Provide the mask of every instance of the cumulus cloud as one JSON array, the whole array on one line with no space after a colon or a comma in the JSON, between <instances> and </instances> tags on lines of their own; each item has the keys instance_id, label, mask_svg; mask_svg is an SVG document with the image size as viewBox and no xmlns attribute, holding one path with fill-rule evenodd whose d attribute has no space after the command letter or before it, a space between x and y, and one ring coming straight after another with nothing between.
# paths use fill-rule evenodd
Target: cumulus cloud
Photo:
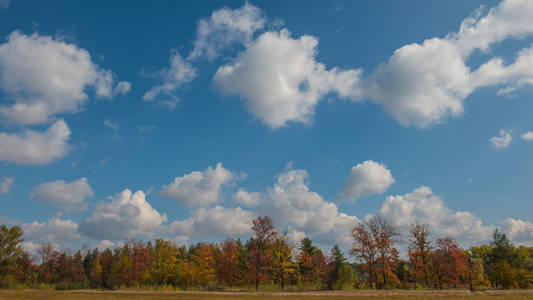
<instances>
[{"instance_id":1,"label":"cumulus cloud","mask_svg":"<svg viewBox=\"0 0 533 300\"><path fill-rule=\"evenodd\" d=\"M272 128L279 128L290 122L310 123L317 104L327 93L337 92L340 97L355 101L366 99L383 106L384 110L403 125L424 128L443 122L447 118L461 117L464 112L464 100L477 89L487 86L499 86L498 95L506 95L525 86L533 84L533 47L520 50L514 62L506 66L500 57L493 57L473 71L467 64L470 57L477 50L488 52L490 46L510 38L523 38L533 33L533 20L529 13L533 8L531 1L515 0L504 0L485 15L480 10L463 21L458 32L452 32L444 37L434 37L419 43L408 44L397 49L389 59L381 64L366 77L362 77L362 70L356 69L341 71L336 68L327 70L324 65L315 60L318 38L306 35L293 39L286 29L279 32L266 32L246 44L246 49L237 56L232 63L220 67L214 77L215 82L223 92L242 96L249 112Z\"/></svg>"},{"instance_id":2,"label":"cumulus cloud","mask_svg":"<svg viewBox=\"0 0 533 300\"><path fill-rule=\"evenodd\" d=\"M14 177L10 177L4 176L5 177L0 177L0 194L8 194L15 181L15 179Z\"/></svg>"},{"instance_id":3,"label":"cumulus cloud","mask_svg":"<svg viewBox=\"0 0 533 300\"><path fill-rule=\"evenodd\" d=\"M306 170L288 170L279 175L275 184L268 188L260 210L264 214L272 216L278 228L289 226L296 230L304 232L308 236L313 237L326 244L339 243L346 245L350 245L350 229L359 222L359 218L339 212L337 206L333 203L325 201L318 193L310 191L306 181L309 176Z\"/></svg>"},{"instance_id":4,"label":"cumulus cloud","mask_svg":"<svg viewBox=\"0 0 533 300\"><path fill-rule=\"evenodd\" d=\"M509 146L512 140L512 138L511 134L509 130L500 130L500 135L495 137L490 138L490 142L495 149L501 149L505 148Z\"/></svg>"},{"instance_id":5,"label":"cumulus cloud","mask_svg":"<svg viewBox=\"0 0 533 300\"><path fill-rule=\"evenodd\" d=\"M427 127L439 122L448 117L460 117L464 110L463 103L465 98L478 88L491 85L506 85L497 94L507 94L527 84L533 83L531 67L533 62L531 48L520 51L514 63L505 67L501 58L496 57L483 64L476 71L471 71L466 62L472 53L478 49L485 51L493 44L512 37L522 38L533 33L533 22L528 12L533 9L533 5L530 1L514 0L505 0L482 17L479 9L473 16L464 20L458 32L449 34L443 38L433 38L426 40L421 44L416 43L403 46L397 50L388 61L380 65L364 82L365 96L383 105L386 110L402 124L408 126Z\"/></svg>"},{"instance_id":6,"label":"cumulus cloud","mask_svg":"<svg viewBox=\"0 0 533 300\"><path fill-rule=\"evenodd\" d=\"M289 227L287 231L287 235L286 236L289 243L293 248L297 248L300 246L301 242L306 236L304 232L300 231L297 230L291 227Z\"/></svg>"},{"instance_id":7,"label":"cumulus cloud","mask_svg":"<svg viewBox=\"0 0 533 300\"><path fill-rule=\"evenodd\" d=\"M20 133L10 133L0 132L0 160L22 165L44 165L50 163L55 160L64 157L68 152L70 148L68 142L71 132L67 124L62 120L58 120L45 131L41 132L30 130L25 130Z\"/></svg>"},{"instance_id":8,"label":"cumulus cloud","mask_svg":"<svg viewBox=\"0 0 533 300\"><path fill-rule=\"evenodd\" d=\"M61 210L66 211L87 209L86 199L94 195L87 178L81 178L69 183L63 180L59 180L45 183L38 185L30 195L32 198L44 203L59 206Z\"/></svg>"},{"instance_id":9,"label":"cumulus cloud","mask_svg":"<svg viewBox=\"0 0 533 300\"><path fill-rule=\"evenodd\" d=\"M260 193L256 192L249 192L244 189L240 188L232 197L232 200L237 204L242 205L249 208L257 206L259 203L260 197Z\"/></svg>"},{"instance_id":10,"label":"cumulus cloud","mask_svg":"<svg viewBox=\"0 0 533 300\"><path fill-rule=\"evenodd\" d=\"M507 233L509 239L517 243L524 244L528 246L533 246L533 223L526 221L509 218L503 222L503 231Z\"/></svg>"},{"instance_id":11,"label":"cumulus cloud","mask_svg":"<svg viewBox=\"0 0 533 300\"><path fill-rule=\"evenodd\" d=\"M158 71L155 75L161 79L162 83L153 87L144 94L143 100L148 101L152 101L161 94L168 98L157 103L164 107L171 111L175 108L179 100L175 93L180 87L190 82L196 78L199 73L192 63L195 59L204 58L211 60L219 56L220 53L227 48L237 43L248 43L253 36L254 32L264 27L265 20L260 9L246 2L243 7L233 10L226 7L218 10L214 11L210 17L199 21L193 49L187 57L183 58L177 50L172 51L170 57L170 67Z\"/></svg>"},{"instance_id":12,"label":"cumulus cloud","mask_svg":"<svg viewBox=\"0 0 533 300\"><path fill-rule=\"evenodd\" d=\"M528 141L532 141L533 139L533 132L529 131L521 135L521 138L524 140Z\"/></svg>"},{"instance_id":13,"label":"cumulus cloud","mask_svg":"<svg viewBox=\"0 0 533 300\"><path fill-rule=\"evenodd\" d=\"M166 68L159 71L156 75L162 79L162 83L152 88L143 95L143 100L148 101L153 101L158 95L163 94L175 101L163 102L164 103L173 103L171 111L175 106L177 99L172 93L177 90L181 86L190 82L197 76L197 70L191 63L183 59L179 52L173 51L170 57L170 68Z\"/></svg>"},{"instance_id":14,"label":"cumulus cloud","mask_svg":"<svg viewBox=\"0 0 533 300\"><path fill-rule=\"evenodd\" d=\"M25 241L40 242L75 241L83 239L83 237L78 232L79 225L75 222L70 220L62 220L57 218L53 218L45 222L37 222L37 221L21 224L21 227L24 233L24 237Z\"/></svg>"},{"instance_id":15,"label":"cumulus cloud","mask_svg":"<svg viewBox=\"0 0 533 300\"><path fill-rule=\"evenodd\" d=\"M394 178L393 178L389 169L383 164L369 160L352 167L351 171L347 179L342 188L341 194L339 195L342 200L354 202L361 197L374 194L380 194L386 191L387 188L395 182Z\"/></svg>"},{"instance_id":16,"label":"cumulus cloud","mask_svg":"<svg viewBox=\"0 0 533 300\"><path fill-rule=\"evenodd\" d=\"M419 223L427 224L437 236L452 236L464 243L474 244L478 242L485 242L489 239L494 227L484 226L478 217L469 212L463 211L453 211L445 206L441 198L433 193L429 187L423 186L405 195L389 196L378 210L377 214L387 217L394 223L405 228L412 223L418 222Z\"/></svg>"},{"instance_id":17,"label":"cumulus cloud","mask_svg":"<svg viewBox=\"0 0 533 300\"><path fill-rule=\"evenodd\" d=\"M453 42L446 39L433 38L425 41L421 44L410 44L398 49L388 61L382 64L364 81L365 89L365 95L383 106L386 111L398 120L402 124L407 126L412 125L420 127L426 127L436 122L447 116L457 117L463 113L462 100L472 91L472 87L467 84L468 80L469 70L464 61L459 49Z\"/></svg>"},{"instance_id":18,"label":"cumulus cloud","mask_svg":"<svg viewBox=\"0 0 533 300\"><path fill-rule=\"evenodd\" d=\"M317 103L323 96L331 92L336 92L342 97L350 97L355 100L359 98L358 82L361 74L361 70L347 70L343 71L337 68L327 70L325 65L316 61L318 39L312 36L304 35L297 39L292 38L290 32L285 29L279 32L267 32L262 34L237 56L233 62L219 68L214 77L215 82L222 91L229 94L236 94L244 97L248 111L273 129L285 126L289 122L299 122L309 124L314 114Z\"/></svg>"},{"instance_id":19,"label":"cumulus cloud","mask_svg":"<svg viewBox=\"0 0 533 300\"><path fill-rule=\"evenodd\" d=\"M200 208L192 212L190 218L180 221L175 221L168 225L167 232L173 236L241 236L251 234L251 229L252 221L255 216L252 212L244 210L239 207L235 208L225 208L221 206L217 206L208 209L204 208Z\"/></svg>"},{"instance_id":20,"label":"cumulus cloud","mask_svg":"<svg viewBox=\"0 0 533 300\"><path fill-rule=\"evenodd\" d=\"M177 177L168 185L164 185L159 194L160 196L175 199L183 204L191 206L195 205L204 206L218 202L221 195L221 190L222 186L228 186L236 180L238 176L233 172L224 168L220 162L219 162L214 169L209 166L204 172L196 171L186 174L181 177Z\"/></svg>"},{"instance_id":21,"label":"cumulus cloud","mask_svg":"<svg viewBox=\"0 0 533 300\"><path fill-rule=\"evenodd\" d=\"M210 18L199 20L194 47L188 58L193 59L204 57L211 60L219 56L221 51L235 43L246 44L252 39L254 33L264 27L266 22L261 10L257 7L246 2L242 7L234 10L225 7L213 12Z\"/></svg>"},{"instance_id":22,"label":"cumulus cloud","mask_svg":"<svg viewBox=\"0 0 533 300\"><path fill-rule=\"evenodd\" d=\"M161 214L156 210L147 202L145 192L139 191L133 193L128 189L122 190L122 192L108 198L112 202L101 202L96 205L92 214L84 222L80 224L80 231L91 238L112 240L132 238L138 235L150 237L161 229L161 224L167 220L166 214Z\"/></svg>"},{"instance_id":23,"label":"cumulus cloud","mask_svg":"<svg viewBox=\"0 0 533 300\"><path fill-rule=\"evenodd\" d=\"M111 71L101 69L91 61L90 54L86 50L57 38L37 34L27 35L17 31L10 34L6 43L0 45L0 87L7 96L7 100L13 102L9 105L0 106L0 118L5 122L21 124L38 124L48 122L54 115L62 113L73 113L81 110L88 97L85 90L91 86L95 91L97 96L110 99L116 94L129 92L130 84L126 82L121 82L114 88L115 76Z\"/></svg>"},{"instance_id":24,"label":"cumulus cloud","mask_svg":"<svg viewBox=\"0 0 533 300\"><path fill-rule=\"evenodd\" d=\"M104 251L104 250L112 248L114 245L114 243L108 240L102 240L100 243L95 246L100 251Z\"/></svg>"}]
</instances>

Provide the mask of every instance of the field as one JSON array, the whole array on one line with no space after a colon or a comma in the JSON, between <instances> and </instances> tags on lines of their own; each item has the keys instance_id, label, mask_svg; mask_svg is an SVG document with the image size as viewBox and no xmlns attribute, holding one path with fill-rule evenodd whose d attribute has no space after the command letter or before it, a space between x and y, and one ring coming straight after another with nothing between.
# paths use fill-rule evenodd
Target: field
<instances>
[{"instance_id":1,"label":"field","mask_svg":"<svg viewBox=\"0 0 533 300\"><path fill-rule=\"evenodd\" d=\"M436 298L453 300L466 299L488 299L492 300L501 299L517 299L533 299L533 290L525 290L487 291L471 293L464 290L434 291L404 291L400 290L384 291L354 291L294 292L289 293L271 292L260 293L244 292L188 292L184 291L176 292L124 291L97 291L93 290L65 291L9 290L11 291L0 290L0 300L17 300L21 299L38 300L61 300L65 299L82 300L94 299L113 300L160 300L180 299L189 300L195 299L204 300L230 299L253 300L286 299L298 300L309 299L313 300L334 299L344 300L353 299L430 299Z\"/></svg>"}]
</instances>

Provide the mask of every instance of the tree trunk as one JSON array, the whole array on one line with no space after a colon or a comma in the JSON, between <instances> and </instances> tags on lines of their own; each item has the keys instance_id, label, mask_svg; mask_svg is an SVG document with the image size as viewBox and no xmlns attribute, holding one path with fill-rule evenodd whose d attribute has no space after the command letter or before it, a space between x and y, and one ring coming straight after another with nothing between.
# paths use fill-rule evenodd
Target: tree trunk
<instances>
[{"instance_id":1,"label":"tree trunk","mask_svg":"<svg viewBox=\"0 0 533 300\"><path fill-rule=\"evenodd\" d=\"M382 256L382 268L383 284L382 289L385 289L387 284L386 279L385 262L385 258L386 257Z\"/></svg>"},{"instance_id":2,"label":"tree trunk","mask_svg":"<svg viewBox=\"0 0 533 300\"><path fill-rule=\"evenodd\" d=\"M260 258L259 254L258 254L256 262L256 291L258 291L259 283L259 270L260 262Z\"/></svg>"}]
</instances>

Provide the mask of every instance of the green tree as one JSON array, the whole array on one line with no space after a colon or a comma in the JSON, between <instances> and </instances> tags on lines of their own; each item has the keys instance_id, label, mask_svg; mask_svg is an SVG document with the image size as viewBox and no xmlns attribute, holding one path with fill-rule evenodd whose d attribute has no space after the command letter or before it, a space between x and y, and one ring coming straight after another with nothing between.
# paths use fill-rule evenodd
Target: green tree
<instances>
[{"instance_id":1,"label":"green tree","mask_svg":"<svg viewBox=\"0 0 533 300\"><path fill-rule=\"evenodd\" d=\"M354 277L353 271L350 266L347 265L347 260L338 245L333 245L335 246L331 249L331 253L330 284L330 289L335 287L341 289L348 282Z\"/></svg>"},{"instance_id":2,"label":"green tree","mask_svg":"<svg viewBox=\"0 0 533 300\"><path fill-rule=\"evenodd\" d=\"M14 271L17 267L17 261L21 260L25 253L21 245L23 241L22 237L23 233L22 229L18 226L13 226L10 228L5 225L1 225L0 228L0 280Z\"/></svg>"}]
</instances>

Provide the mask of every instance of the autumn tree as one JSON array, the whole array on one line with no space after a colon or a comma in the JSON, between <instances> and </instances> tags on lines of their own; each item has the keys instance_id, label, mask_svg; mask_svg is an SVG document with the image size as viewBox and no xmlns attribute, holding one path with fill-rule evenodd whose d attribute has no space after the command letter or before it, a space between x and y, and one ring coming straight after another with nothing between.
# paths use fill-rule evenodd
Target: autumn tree
<instances>
[{"instance_id":1,"label":"autumn tree","mask_svg":"<svg viewBox=\"0 0 533 300\"><path fill-rule=\"evenodd\" d=\"M198 243L192 250L189 254L189 259L193 266L194 270L194 278L197 285L205 287L210 285L214 281L215 275L215 260L213 248L212 246L206 243Z\"/></svg>"},{"instance_id":2,"label":"autumn tree","mask_svg":"<svg viewBox=\"0 0 533 300\"><path fill-rule=\"evenodd\" d=\"M374 240L368 228L368 223L364 222L360 222L357 226L352 229L352 235L354 242L351 252L354 256L358 258L361 262L363 270L367 272L369 285L371 287L377 287L377 275L376 271L377 259L377 248Z\"/></svg>"},{"instance_id":3,"label":"autumn tree","mask_svg":"<svg viewBox=\"0 0 533 300\"><path fill-rule=\"evenodd\" d=\"M314 272L315 265L313 261L313 257L316 253L318 249L312 245L312 241L309 237L304 237L300 243L298 259L298 268L301 280L305 284L313 282L315 278L313 270Z\"/></svg>"},{"instance_id":4,"label":"autumn tree","mask_svg":"<svg viewBox=\"0 0 533 300\"><path fill-rule=\"evenodd\" d=\"M436 239L436 248L433 255L433 266L437 281L438 288L442 289L444 285L456 287L459 281L459 276L462 272L461 270L465 269L467 263L467 258L464 252L455 241L452 237L448 237L444 238Z\"/></svg>"},{"instance_id":5,"label":"autumn tree","mask_svg":"<svg viewBox=\"0 0 533 300\"><path fill-rule=\"evenodd\" d=\"M380 271L382 278L382 288L386 288L389 283L399 283L398 279L394 273L395 263L397 261L398 253L397 249L393 247L393 245L399 235L397 227L386 218L379 215L371 218L368 222L368 226L370 230L377 253L378 271Z\"/></svg>"},{"instance_id":6,"label":"autumn tree","mask_svg":"<svg viewBox=\"0 0 533 300\"><path fill-rule=\"evenodd\" d=\"M291 255L292 249L287 241L287 238L285 234L275 234L272 243L271 247L272 255L272 272L276 281L281 284L281 289L284 290L287 279L294 271L293 264L291 260Z\"/></svg>"},{"instance_id":7,"label":"autumn tree","mask_svg":"<svg viewBox=\"0 0 533 300\"><path fill-rule=\"evenodd\" d=\"M411 269L416 283L421 276L426 287L430 287L430 260L432 252L431 246L431 242L428 237L430 233L427 226L422 224L417 223L410 225L409 230L410 239L409 242L408 254L409 262L411 266Z\"/></svg>"},{"instance_id":8,"label":"autumn tree","mask_svg":"<svg viewBox=\"0 0 533 300\"><path fill-rule=\"evenodd\" d=\"M275 236L274 227L272 220L269 216L260 216L253 220L252 230L254 235L250 239L248 247L249 251L248 252L249 266L252 272L256 290L258 290L260 282L263 281L266 276L265 270L268 265L269 256L268 249L274 236Z\"/></svg>"},{"instance_id":9,"label":"autumn tree","mask_svg":"<svg viewBox=\"0 0 533 300\"><path fill-rule=\"evenodd\" d=\"M151 251L151 258L152 256L151 266L149 273L150 282L157 285L172 285L176 283L178 274L177 265L180 254L179 248L173 242L161 239L155 239L155 245Z\"/></svg>"},{"instance_id":10,"label":"autumn tree","mask_svg":"<svg viewBox=\"0 0 533 300\"><path fill-rule=\"evenodd\" d=\"M236 286L239 282L240 278L239 269L239 260L242 246L243 245L232 239L227 239L220 244L220 250L216 257L217 273L217 277L223 280L226 285L232 286Z\"/></svg>"}]
</instances>

